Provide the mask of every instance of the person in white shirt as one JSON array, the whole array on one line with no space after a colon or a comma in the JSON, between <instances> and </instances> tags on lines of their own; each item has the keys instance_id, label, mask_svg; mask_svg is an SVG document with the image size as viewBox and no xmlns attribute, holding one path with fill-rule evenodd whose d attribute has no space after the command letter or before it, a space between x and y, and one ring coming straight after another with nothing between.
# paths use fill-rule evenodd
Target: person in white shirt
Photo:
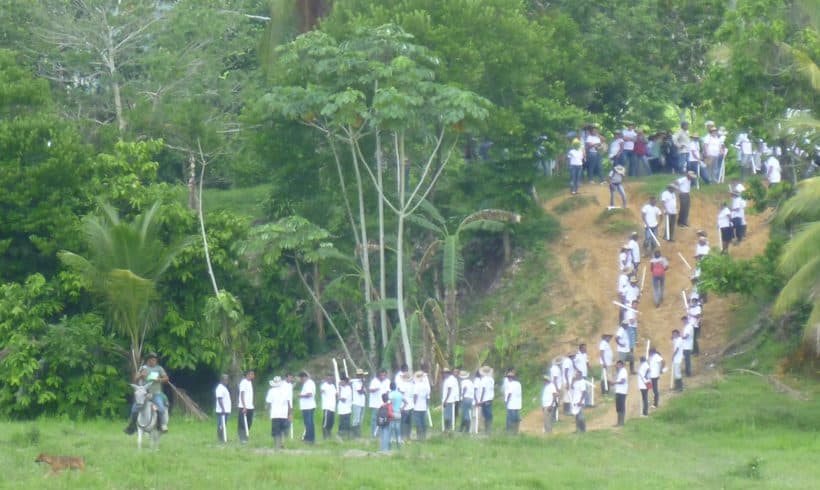
<instances>
[{"instance_id":1,"label":"person in white shirt","mask_svg":"<svg viewBox=\"0 0 820 490\"><path fill-rule=\"evenodd\" d=\"M673 135L673 142L676 146L678 158L678 172L686 172L687 166L689 160L690 138L688 132L688 128L689 126L687 122L681 122L680 126L680 130Z\"/></svg>"},{"instance_id":2,"label":"person in white shirt","mask_svg":"<svg viewBox=\"0 0 820 490\"><path fill-rule=\"evenodd\" d=\"M250 428L252 428L254 411L254 400L253 381L255 378L255 372L249 369L239 384L238 391L238 436L241 443L247 443L248 441Z\"/></svg>"},{"instance_id":3,"label":"person in white shirt","mask_svg":"<svg viewBox=\"0 0 820 490\"><path fill-rule=\"evenodd\" d=\"M677 187L671 182L661 194L661 202L663 206L663 210L665 215L665 237L667 241L674 242L674 236L678 207L677 196L675 192Z\"/></svg>"},{"instance_id":4,"label":"person in white shirt","mask_svg":"<svg viewBox=\"0 0 820 490\"><path fill-rule=\"evenodd\" d=\"M316 390L315 383L306 371L301 371L299 375L301 386L301 390L299 396L299 405L305 427L305 431L302 438L305 443L313 444L315 440L315 435L314 414L316 406L315 398Z\"/></svg>"},{"instance_id":5,"label":"person in white shirt","mask_svg":"<svg viewBox=\"0 0 820 490\"><path fill-rule=\"evenodd\" d=\"M416 428L416 439L422 441L426 439L427 425L427 417L428 403L430 395L430 386L426 374L422 371L416 371L414 375L413 404L413 414L414 424Z\"/></svg>"},{"instance_id":6,"label":"person in white shirt","mask_svg":"<svg viewBox=\"0 0 820 490\"><path fill-rule=\"evenodd\" d=\"M444 377L442 387L442 405L445 431L455 431L455 415L456 405L460 400L460 392L457 378L452 372L449 367L443 367L442 372Z\"/></svg>"},{"instance_id":7,"label":"person in white shirt","mask_svg":"<svg viewBox=\"0 0 820 490\"><path fill-rule=\"evenodd\" d=\"M691 357L694 344L694 335L695 335L693 323L689 321L688 315L683 315L681 319L683 323L683 330L681 336L685 367L685 373L687 377L691 377Z\"/></svg>"},{"instance_id":8,"label":"person in white shirt","mask_svg":"<svg viewBox=\"0 0 820 490\"><path fill-rule=\"evenodd\" d=\"M349 380L346 375L341 375L338 393L338 406L337 411L339 419L338 434L342 439L350 439L351 435L351 420L353 396L353 391Z\"/></svg>"},{"instance_id":9,"label":"person in white shirt","mask_svg":"<svg viewBox=\"0 0 820 490\"><path fill-rule=\"evenodd\" d=\"M294 383L295 379L294 375L292 373L288 372L283 380L281 388L285 394L288 400L292 409L294 407L293 400ZM290 434L290 438L293 439L292 416L287 421L287 428Z\"/></svg>"},{"instance_id":10,"label":"person in white shirt","mask_svg":"<svg viewBox=\"0 0 820 490\"><path fill-rule=\"evenodd\" d=\"M583 377L580 371L576 370L572 381L570 392L571 396L571 414L575 416L576 433L582 433L586 431L586 425L583 410L586 404L587 397L586 393L588 389L587 382Z\"/></svg>"},{"instance_id":11,"label":"person in white shirt","mask_svg":"<svg viewBox=\"0 0 820 490\"><path fill-rule=\"evenodd\" d=\"M625 362L630 359L631 350L629 337L627 329L628 324L625 319L620 325L616 332L615 336L617 359Z\"/></svg>"},{"instance_id":12,"label":"person in white shirt","mask_svg":"<svg viewBox=\"0 0 820 490\"><path fill-rule=\"evenodd\" d=\"M641 356L640 363L637 374L637 381L641 394L642 402L641 415L645 417L648 416L648 391L651 384L651 380L649 376L649 364L645 356Z\"/></svg>"},{"instance_id":13,"label":"person in white shirt","mask_svg":"<svg viewBox=\"0 0 820 490\"><path fill-rule=\"evenodd\" d=\"M618 278L617 288L619 299L622 303L626 301L627 290L630 286L629 277L632 272L632 267L633 266L629 265L622 270L619 275Z\"/></svg>"},{"instance_id":14,"label":"person in white shirt","mask_svg":"<svg viewBox=\"0 0 820 490\"><path fill-rule=\"evenodd\" d=\"M571 195L577 195L583 168L583 159L584 157L582 144L579 139L575 138L572 143L573 146L567 154L567 158L570 175L570 185Z\"/></svg>"},{"instance_id":15,"label":"person in white shirt","mask_svg":"<svg viewBox=\"0 0 820 490\"><path fill-rule=\"evenodd\" d=\"M579 344L579 349L575 356L574 361L575 368L582 373L582 377L587 381L589 378L589 371L590 369L589 356L587 352L587 345L584 343ZM591 390L587 389L585 392L586 400L585 402L587 406L591 406Z\"/></svg>"},{"instance_id":16,"label":"person in white shirt","mask_svg":"<svg viewBox=\"0 0 820 490\"><path fill-rule=\"evenodd\" d=\"M629 244L624 244L619 251L617 263L619 271L623 272L628 267L632 267L633 263L631 255L631 249Z\"/></svg>"},{"instance_id":17,"label":"person in white shirt","mask_svg":"<svg viewBox=\"0 0 820 490\"><path fill-rule=\"evenodd\" d=\"M278 375L269 382L270 387L266 395L265 400L271 421L271 434L274 440L274 446L276 450L281 450L284 446L283 442L285 433L288 430L289 424L292 419L292 393L288 394L288 387Z\"/></svg>"},{"instance_id":18,"label":"person in white shirt","mask_svg":"<svg viewBox=\"0 0 820 490\"><path fill-rule=\"evenodd\" d=\"M601 392L605 395L609 393L609 382L611 378L609 372L612 366L613 360L613 354L610 342L612 335L610 334L602 334L599 344L599 360L601 367Z\"/></svg>"},{"instance_id":19,"label":"person in white shirt","mask_svg":"<svg viewBox=\"0 0 820 490\"><path fill-rule=\"evenodd\" d=\"M692 355L699 355L699 346L698 341L700 334L700 322L702 315L702 309L699 298L692 298L690 301L690 305L687 313L688 321L693 325L694 329Z\"/></svg>"},{"instance_id":20,"label":"person in white shirt","mask_svg":"<svg viewBox=\"0 0 820 490\"><path fill-rule=\"evenodd\" d=\"M624 188L624 180L625 168L620 165L615 165L608 175L610 195L610 208L614 208L615 195L616 191L620 196L622 200L622 207L627 208L627 200Z\"/></svg>"},{"instance_id":21,"label":"person in white shirt","mask_svg":"<svg viewBox=\"0 0 820 490\"><path fill-rule=\"evenodd\" d=\"M493 371L491 367L484 365L478 370L481 376L480 387L476 387L479 394L476 401L481 408L482 419L484 420L485 432L490 433L493 419L493 405L495 390Z\"/></svg>"},{"instance_id":22,"label":"person in white shirt","mask_svg":"<svg viewBox=\"0 0 820 490\"><path fill-rule=\"evenodd\" d=\"M334 375L328 374L320 385L322 413L322 429L323 439L327 439L331 436L335 418L336 407L338 391L334 381Z\"/></svg>"},{"instance_id":23,"label":"person in white shirt","mask_svg":"<svg viewBox=\"0 0 820 490\"><path fill-rule=\"evenodd\" d=\"M368 388L368 393L369 397L368 402L368 406L371 411L371 434L374 439L376 437L379 428L376 422L376 420L379 408L383 405L382 398L382 394L389 393L389 387L387 391L382 391L382 381L387 379L387 371L381 370L370 382Z\"/></svg>"},{"instance_id":24,"label":"person in white shirt","mask_svg":"<svg viewBox=\"0 0 820 490\"><path fill-rule=\"evenodd\" d=\"M683 391L683 385L681 365L683 360L683 341L680 336L680 332L678 329L674 329L672 333L672 360L674 387L675 391Z\"/></svg>"},{"instance_id":25,"label":"person in white shirt","mask_svg":"<svg viewBox=\"0 0 820 490\"><path fill-rule=\"evenodd\" d=\"M749 173L756 173L754 158L753 144L750 138L751 131L744 133L739 133L735 145L734 145L738 151L738 156L740 163L741 178L743 178Z\"/></svg>"},{"instance_id":26,"label":"person in white shirt","mask_svg":"<svg viewBox=\"0 0 820 490\"><path fill-rule=\"evenodd\" d=\"M590 126L589 132L586 136L584 142L585 152L587 163L589 181L593 182L597 177L597 182L603 182L601 167L601 151L605 146L605 142L598 133L597 126L593 125Z\"/></svg>"},{"instance_id":27,"label":"person in white shirt","mask_svg":"<svg viewBox=\"0 0 820 490\"><path fill-rule=\"evenodd\" d=\"M732 197L730 213L734 234L736 240L736 244L740 244L745 236L746 230L745 209L747 205L746 201L741 196L739 192L734 191L731 193Z\"/></svg>"},{"instance_id":28,"label":"person in white shirt","mask_svg":"<svg viewBox=\"0 0 820 490\"><path fill-rule=\"evenodd\" d=\"M768 157L765 162L766 177L770 187L780 183L782 178L781 173L781 166L779 161L772 153L771 149L767 148L764 154L769 156Z\"/></svg>"},{"instance_id":29,"label":"person in white shirt","mask_svg":"<svg viewBox=\"0 0 820 490\"><path fill-rule=\"evenodd\" d=\"M720 164L721 156L724 150L723 139L718 133L718 128L713 125L708 128L708 133L703 139L704 161L710 180L714 182L720 182Z\"/></svg>"},{"instance_id":30,"label":"person in white shirt","mask_svg":"<svg viewBox=\"0 0 820 490\"><path fill-rule=\"evenodd\" d=\"M653 346L650 350L650 355L648 360L649 368L649 375L652 382L652 388L654 397L653 404L654 409L658 407L660 398L659 391L660 376L665 370L665 362L663 358Z\"/></svg>"},{"instance_id":31,"label":"person in white shirt","mask_svg":"<svg viewBox=\"0 0 820 490\"><path fill-rule=\"evenodd\" d=\"M615 389L615 404L617 416L617 426L623 426L625 421L626 407L626 399L628 391L628 375L627 370L624 366L623 361L618 361L616 365Z\"/></svg>"},{"instance_id":32,"label":"person in white shirt","mask_svg":"<svg viewBox=\"0 0 820 490\"><path fill-rule=\"evenodd\" d=\"M216 402L215 407L215 411L217 418L217 433L218 441L223 442L227 442L227 436L226 432L228 419L232 408L230 393L228 389L229 377L227 374L223 374L219 383L215 390L215 396Z\"/></svg>"},{"instance_id":33,"label":"person in white shirt","mask_svg":"<svg viewBox=\"0 0 820 490\"><path fill-rule=\"evenodd\" d=\"M410 374L408 365L406 363L401 365L399 371L395 374L393 382L394 381L395 382L397 386L399 386L403 377Z\"/></svg>"},{"instance_id":34,"label":"person in white shirt","mask_svg":"<svg viewBox=\"0 0 820 490\"><path fill-rule=\"evenodd\" d=\"M368 373L359 368L355 372L350 384L352 392L351 432L353 437L360 437L361 433L361 426L363 419L364 412L366 404L366 393L364 381Z\"/></svg>"},{"instance_id":35,"label":"person in white shirt","mask_svg":"<svg viewBox=\"0 0 820 490\"><path fill-rule=\"evenodd\" d=\"M701 230L698 234L698 241L696 245L694 258L698 259L705 256L709 254L710 250L710 246L708 242L706 234Z\"/></svg>"},{"instance_id":36,"label":"person in white shirt","mask_svg":"<svg viewBox=\"0 0 820 490\"><path fill-rule=\"evenodd\" d=\"M641 210L642 217L645 229L645 233L643 246L645 250L653 250L659 245L657 243L659 219L662 215L662 211L656 206L656 198L651 196L648 203L643 206Z\"/></svg>"},{"instance_id":37,"label":"person in white shirt","mask_svg":"<svg viewBox=\"0 0 820 490\"><path fill-rule=\"evenodd\" d=\"M543 429L544 433L548 433L552 432L552 428L553 422L557 414L558 406L559 390L553 378L552 373L543 375L544 383L541 400L541 405L543 417Z\"/></svg>"},{"instance_id":38,"label":"person in white shirt","mask_svg":"<svg viewBox=\"0 0 820 490\"><path fill-rule=\"evenodd\" d=\"M723 202L717 218L717 225L720 231L722 249L720 253L725 254L727 253L734 234L731 221L731 211L727 203Z\"/></svg>"},{"instance_id":39,"label":"person in white shirt","mask_svg":"<svg viewBox=\"0 0 820 490\"><path fill-rule=\"evenodd\" d=\"M403 405L401 411L401 436L403 441L409 441L412 432L413 418L413 404L414 384L412 381L412 375L409 371L404 373L403 373L400 379L401 383L399 390L400 390L403 396Z\"/></svg>"},{"instance_id":40,"label":"person in white shirt","mask_svg":"<svg viewBox=\"0 0 820 490\"><path fill-rule=\"evenodd\" d=\"M677 222L677 226L681 228L687 228L689 225L689 214L691 203L690 193L691 189L691 181L696 178L696 174L691 171L687 171L686 174L676 179L675 183L678 189L679 209Z\"/></svg>"},{"instance_id":41,"label":"person in white shirt","mask_svg":"<svg viewBox=\"0 0 820 490\"><path fill-rule=\"evenodd\" d=\"M638 233L635 231L631 232L630 237L627 243L629 249L632 262L633 272L638 271L641 260L641 253L640 246L638 242Z\"/></svg>"},{"instance_id":42,"label":"person in white shirt","mask_svg":"<svg viewBox=\"0 0 820 490\"><path fill-rule=\"evenodd\" d=\"M460 432L469 433L472 422L472 414L474 403L475 390L473 381L471 380L469 371L464 370L459 371L461 402L461 417Z\"/></svg>"},{"instance_id":43,"label":"person in white shirt","mask_svg":"<svg viewBox=\"0 0 820 490\"><path fill-rule=\"evenodd\" d=\"M622 131L623 145L623 159L626 164L628 170L627 175L631 177L638 176L638 160L635 154L635 144L637 137L637 133L635 130L635 124L630 122L627 126L627 128Z\"/></svg>"},{"instance_id":44,"label":"person in white shirt","mask_svg":"<svg viewBox=\"0 0 820 490\"><path fill-rule=\"evenodd\" d=\"M509 377L505 391L504 397L506 409L506 430L508 433L517 434L519 430L520 420L520 412L522 408L522 387L518 378L515 370L511 369L509 373Z\"/></svg>"},{"instance_id":45,"label":"person in white shirt","mask_svg":"<svg viewBox=\"0 0 820 490\"><path fill-rule=\"evenodd\" d=\"M575 374L574 360L575 352L571 352L565 357L563 359L561 367L563 383L563 397L562 399L564 415L571 416L571 387Z\"/></svg>"}]
</instances>

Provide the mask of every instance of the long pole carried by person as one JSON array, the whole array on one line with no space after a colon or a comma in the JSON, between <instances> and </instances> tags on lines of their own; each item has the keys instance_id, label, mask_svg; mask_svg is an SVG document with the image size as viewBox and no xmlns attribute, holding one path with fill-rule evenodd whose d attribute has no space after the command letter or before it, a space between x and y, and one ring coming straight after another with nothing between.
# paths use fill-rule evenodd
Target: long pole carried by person
<instances>
[{"instance_id":1,"label":"long pole carried by person","mask_svg":"<svg viewBox=\"0 0 820 490\"><path fill-rule=\"evenodd\" d=\"M338 390L340 383L340 377L337 360L334 358L332 358L332 363L334 372L335 384L337 390Z\"/></svg>"},{"instance_id":2,"label":"long pole carried by person","mask_svg":"<svg viewBox=\"0 0 820 490\"><path fill-rule=\"evenodd\" d=\"M687 311L688 311L689 307L686 295L686 291L684 290L681 291L681 292L684 304Z\"/></svg>"},{"instance_id":3,"label":"long pole carried by person","mask_svg":"<svg viewBox=\"0 0 820 490\"><path fill-rule=\"evenodd\" d=\"M244 426L244 430L246 438L249 438L249 431L247 415L246 411L243 408L243 414L242 412Z\"/></svg>"},{"instance_id":4,"label":"long pole carried by person","mask_svg":"<svg viewBox=\"0 0 820 490\"><path fill-rule=\"evenodd\" d=\"M647 339L646 346L646 352L645 357L648 361L649 358L650 344L650 339Z\"/></svg>"},{"instance_id":5,"label":"long pole carried by person","mask_svg":"<svg viewBox=\"0 0 820 490\"><path fill-rule=\"evenodd\" d=\"M451 412L451 430L455 432L455 403L452 403L450 408Z\"/></svg>"},{"instance_id":6,"label":"long pole carried by person","mask_svg":"<svg viewBox=\"0 0 820 490\"><path fill-rule=\"evenodd\" d=\"M222 413L224 414L221 414L221 427L223 439L223 442L226 443L228 442L227 433L226 422L227 424L226 414Z\"/></svg>"},{"instance_id":7,"label":"long pole carried by person","mask_svg":"<svg viewBox=\"0 0 820 490\"><path fill-rule=\"evenodd\" d=\"M343 358L343 367L345 374L346 377L349 378L349 374L347 365L346 360L347 359Z\"/></svg>"},{"instance_id":8,"label":"long pole carried by person","mask_svg":"<svg viewBox=\"0 0 820 490\"><path fill-rule=\"evenodd\" d=\"M646 226L646 229L649 233L653 240L659 248L660 246L661 248L661 244L656 236L652 230L652 228L648 226Z\"/></svg>"},{"instance_id":9,"label":"long pole carried by person","mask_svg":"<svg viewBox=\"0 0 820 490\"><path fill-rule=\"evenodd\" d=\"M644 285L645 281L646 273L646 266L644 266L642 271L642 275L640 285L640 291L643 292Z\"/></svg>"},{"instance_id":10,"label":"long pole carried by person","mask_svg":"<svg viewBox=\"0 0 820 490\"><path fill-rule=\"evenodd\" d=\"M634 309L619 302L613 300L612 303L616 305L629 311L633 312L637 314L641 314L640 313L639 311Z\"/></svg>"},{"instance_id":11,"label":"long pole carried by person","mask_svg":"<svg viewBox=\"0 0 820 490\"><path fill-rule=\"evenodd\" d=\"M720 245L722 252L724 248L723 237L721 231L721 229L719 225L717 225L717 233L720 241Z\"/></svg>"},{"instance_id":12,"label":"long pole carried by person","mask_svg":"<svg viewBox=\"0 0 820 490\"><path fill-rule=\"evenodd\" d=\"M671 240L670 231L670 221L669 214L665 214L665 223L666 221L665 232L666 240Z\"/></svg>"},{"instance_id":13,"label":"long pole carried by person","mask_svg":"<svg viewBox=\"0 0 820 490\"><path fill-rule=\"evenodd\" d=\"M602 366L602 378L603 382L604 392L608 392L609 391L608 384L607 366Z\"/></svg>"},{"instance_id":14,"label":"long pole carried by person","mask_svg":"<svg viewBox=\"0 0 820 490\"><path fill-rule=\"evenodd\" d=\"M693 270L692 269L691 265L690 265L682 254L683 253L678 252L678 255L689 270Z\"/></svg>"}]
</instances>

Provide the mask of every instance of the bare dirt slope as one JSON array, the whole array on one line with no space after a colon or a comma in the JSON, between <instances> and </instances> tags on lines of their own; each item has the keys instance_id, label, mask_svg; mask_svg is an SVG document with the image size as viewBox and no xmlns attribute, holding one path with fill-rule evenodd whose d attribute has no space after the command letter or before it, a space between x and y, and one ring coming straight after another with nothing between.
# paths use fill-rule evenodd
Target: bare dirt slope
<instances>
[{"instance_id":1,"label":"bare dirt slope","mask_svg":"<svg viewBox=\"0 0 820 490\"><path fill-rule=\"evenodd\" d=\"M634 222L634 230L642 234L640 209L648 198L640 182L627 184L628 208L624 213L617 212L617 226L607 226L607 222L601 223L601 216L609 202L609 186L589 184L583 186L578 196L561 196L543 204L550 212L557 206L566 207L568 198L585 200L587 204L560 215L563 237L554 248L563 281L561 287L550 292L551 302L562 316L575 319L567 327L563 336L549 351L549 358L577 350L577 338L588 344L591 364L597 380L598 366L598 343L602 333L614 333L618 325L618 308L611 303L616 299L617 267L617 253L629 234L625 227L626 222ZM670 267L666 277L666 293L662 306L655 308L652 301L651 275L648 270L640 304L638 356L642 355L648 338L670 364L671 360L671 329L679 327L684 309L680 291L691 286L689 271L679 256L678 251L693 265L697 230L701 228L707 231L714 253L719 253L716 220L720 202L729 198L727 186L720 186L727 191L703 193L693 189L689 228L677 229L674 243L665 242L661 236L662 254L670 260ZM701 384L713 375L710 359L726 341L735 298L720 298L713 295L705 307L700 343L702 355L693 358L693 377L684 380L689 387ZM741 245L731 247L730 254L737 257L749 258L762 252L768 239L768 228L763 215L749 215L747 237ZM596 389L595 408L587 411L588 430L612 427L615 421L614 404L612 397L600 397L600 390ZM634 376L630 376L627 421L640 415L640 396ZM542 415L534 411L522 421L521 430L530 433L542 433ZM667 373L662 380L661 408L670 394L670 380ZM574 424L563 416L554 431L574 431ZM641 270L649 261L645 256L641 263Z\"/></svg>"}]
</instances>

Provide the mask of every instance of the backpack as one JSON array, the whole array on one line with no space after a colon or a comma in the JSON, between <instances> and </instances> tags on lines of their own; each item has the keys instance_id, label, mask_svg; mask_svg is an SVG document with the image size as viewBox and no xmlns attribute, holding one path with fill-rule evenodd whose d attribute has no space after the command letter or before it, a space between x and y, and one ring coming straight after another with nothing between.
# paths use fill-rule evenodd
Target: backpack
<instances>
[{"instance_id":1,"label":"backpack","mask_svg":"<svg viewBox=\"0 0 820 490\"><path fill-rule=\"evenodd\" d=\"M380 407L377 413L376 423L378 427L387 427L389 424L389 414L388 409L386 404Z\"/></svg>"},{"instance_id":2,"label":"backpack","mask_svg":"<svg viewBox=\"0 0 820 490\"><path fill-rule=\"evenodd\" d=\"M665 268L663 262L660 260L656 261L652 261L651 270L653 277L659 278L664 276L665 272Z\"/></svg>"}]
</instances>

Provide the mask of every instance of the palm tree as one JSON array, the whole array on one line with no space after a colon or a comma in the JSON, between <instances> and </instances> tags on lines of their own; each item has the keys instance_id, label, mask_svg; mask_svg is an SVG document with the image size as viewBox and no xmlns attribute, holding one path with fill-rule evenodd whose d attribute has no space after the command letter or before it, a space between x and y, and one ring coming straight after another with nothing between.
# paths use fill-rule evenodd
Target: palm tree
<instances>
[{"instance_id":1,"label":"palm tree","mask_svg":"<svg viewBox=\"0 0 820 490\"><path fill-rule=\"evenodd\" d=\"M420 262L417 275L421 275L430 267L441 252L441 282L444 288L444 308L447 331L446 348L448 356L452 354L458 330L458 309L457 300L458 286L463 278L463 263L461 233L468 231L480 231L503 232L508 223L517 223L522 218L519 214L503 210L489 209L480 210L469 215L462 220L454 231L450 232L443 217L430 203L425 201L422 208L431 220L414 215L407 218L412 222L438 235L427 247Z\"/></svg>"},{"instance_id":2,"label":"palm tree","mask_svg":"<svg viewBox=\"0 0 820 490\"><path fill-rule=\"evenodd\" d=\"M156 322L154 307L157 296L156 284L176 256L188 242L187 238L173 245L166 245L159 237L159 224L156 218L160 206L157 202L143 214L136 216L132 222L122 222L116 209L106 204L102 206L102 216L87 216L83 221L83 230L88 251L86 257L66 250L58 253L60 260L77 273L87 282L89 290L101 299L110 327L117 333L127 338L130 343L129 361L133 375L140 367L143 347L146 335Z\"/></svg>"},{"instance_id":3,"label":"palm tree","mask_svg":"<svg viewBox=\"0 0 820 490\"><path fill-rule=\"evenodd\" d=\"M799 304L807 303L811 305L811 312L804 331L804 341L808 343L813 341L816 355L820 356L820 256L817 252L817 245L820 241L820 176L801 181L797 187L797 193L784 203L776 218L778 223L797 231L785 246L779 262L779 268L788 280L776 299L773 311L777 314L783 314Z\"/></svg>"}]
</instances>

